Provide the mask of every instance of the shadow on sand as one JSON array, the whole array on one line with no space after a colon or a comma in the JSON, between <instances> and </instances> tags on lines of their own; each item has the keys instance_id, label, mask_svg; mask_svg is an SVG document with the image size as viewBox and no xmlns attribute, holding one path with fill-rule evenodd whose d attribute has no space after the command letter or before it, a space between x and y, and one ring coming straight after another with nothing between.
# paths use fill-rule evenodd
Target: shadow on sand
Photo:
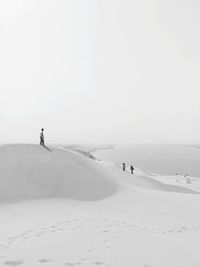
<instances>
[{"instance_id":1,"label":"shadow on sand","mask_svg":"<svg viewBox=\"0 0 200 267\"><path fill-rule=\"evenodd\" d=\"M43 145L44 148L50 152L52 152L52 150L45 145Z\"/></svg>"}]
</instances>

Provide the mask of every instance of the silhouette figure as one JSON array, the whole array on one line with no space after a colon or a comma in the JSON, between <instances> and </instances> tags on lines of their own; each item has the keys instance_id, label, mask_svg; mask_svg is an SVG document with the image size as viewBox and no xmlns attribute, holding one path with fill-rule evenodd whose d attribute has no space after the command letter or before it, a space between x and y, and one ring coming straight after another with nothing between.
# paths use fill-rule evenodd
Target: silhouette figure
<instances>
[{"instance_id":1,"label":"silhouette figure","mask_svg":"<svg viewBox=\"0 0 200 267\"><path fill-rule=\"evenodd\" d=\"M127 170L126 169L126 164L124 163L123 162L122 167L123 171Z\"/></svg>"},{"instance_id":2,"label":"silhouette figure","mask_svg":"<svg viewBox=\"0 0 200 267\"><path fill-rule=\"evenodd\" d=\"M43 146L44 146L44 130L42 127L40 135L40 145Z\"/></svg>"},{"instance_id":3,"label":"silhouette figure","mask_svg":"<svg viewBox=\"0 0 200 267\"><path fill-rule=\"evenodd\" d=\"M134 170L135 170L133 166L131 165L130 167L131 173L132 175Z\"/></svg>"}]
</instances>

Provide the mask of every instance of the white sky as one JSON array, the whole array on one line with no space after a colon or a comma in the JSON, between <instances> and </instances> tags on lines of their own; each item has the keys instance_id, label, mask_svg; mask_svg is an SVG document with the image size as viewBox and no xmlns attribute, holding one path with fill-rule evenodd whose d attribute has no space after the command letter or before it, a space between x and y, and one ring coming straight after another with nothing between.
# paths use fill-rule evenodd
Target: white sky
<instances>
[{"instance_id":1,"label":"white sky","mask_svg":"<svg viewBox=\"0 0 200 267\"><path fill-rule=\"evenodd\" d=\"M200 1L194 0L91 0L0 0L0 124L1 128L0 143L18 142L33 143L37 142L41 127L45 128L46 142L77 143L165 142L184 142L195 143L200 142L200 8Z\"/></svg>"}]
</instances>

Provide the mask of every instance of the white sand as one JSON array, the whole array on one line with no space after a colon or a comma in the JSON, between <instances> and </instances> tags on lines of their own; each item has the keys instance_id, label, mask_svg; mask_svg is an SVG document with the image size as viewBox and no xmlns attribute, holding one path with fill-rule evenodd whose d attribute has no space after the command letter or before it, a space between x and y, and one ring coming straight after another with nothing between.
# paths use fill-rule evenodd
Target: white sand
<instances>
[{"instance_id":1,"label":"white sand","mask_svg":"<svg viewBox=\"0 0 200 267\"><path fill-rule=\"evenodd\" d=\"M200 221L199 208L200 204L199 183L193 183L188 187L183 184L174 182L174 178L166 177L165 182L158 176L148 176L141 170L137 170L135 175L131 175L127 172L123 172L116 166L110 163L95 161L77 153L59 148L51 148L51 152L38 146L30 145L11 145L0 147L0 196L1 200L0 213L0 266L29 266L33 267L42 266L54 267L63 266L81 266L85 267L96 266L131 267L199 267L200 263L199 249L200 245Z\"/></svg>"}]
</instances>

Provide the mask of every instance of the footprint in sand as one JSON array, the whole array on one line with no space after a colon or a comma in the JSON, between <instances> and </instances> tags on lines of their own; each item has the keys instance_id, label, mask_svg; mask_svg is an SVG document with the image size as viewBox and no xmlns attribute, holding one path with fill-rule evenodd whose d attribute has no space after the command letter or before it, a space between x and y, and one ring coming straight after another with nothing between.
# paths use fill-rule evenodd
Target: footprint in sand
<instances>
[{"instance_id":1,"label":"footprint in sand","mask_svg":"<svg viewBox=\"0 0 200 267\"><path fill-rule=\"evenodd\" d=\"M4 265L11 266L18 266L24 264L24 262L22 261L8 261L4 262Z\"/></svg>"},{"instance_id":2,"label":"footprint in sand","mask_svg":"<svg viewBox=\"0 0 200 267\"><path fill-rule=\"evenodd\" d=\"M42 259L38 260L38 262L43 263L49 263L54 262L52 260L48 259Z\"/></svg>"},{"instance_id":3,"label":"footprint in sand","mask_svg":"<svg viewBox=\"0 0 200 267\"><path fill-rule=\"evenodd\" d=\"M45 231L40 230L39 233L41 234L45 234L47 232Z\"/></svg>"},{"instance_id":4,"label":"footprint in sand","mask_svg":"<svg viewBox=\"0 0 200 267\"><path fill-rule=\"evenodd\" d=\"M106 263L99 261L94 262L95 265L104 265Z\"/></svg>"}]
</instances>

